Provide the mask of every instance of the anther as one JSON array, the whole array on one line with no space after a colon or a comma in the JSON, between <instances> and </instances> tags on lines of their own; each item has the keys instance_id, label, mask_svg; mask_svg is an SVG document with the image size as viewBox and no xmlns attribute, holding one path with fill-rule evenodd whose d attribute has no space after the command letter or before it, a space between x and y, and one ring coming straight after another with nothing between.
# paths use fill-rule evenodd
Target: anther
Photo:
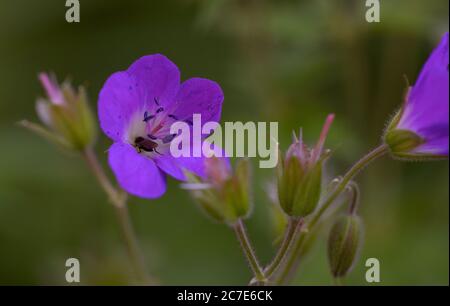
<instances>
[{"instance_id":1,"label":"anther","mask_svg":"<svg viewBox=\"0 0 450 306\"><path fill-rule=\"evenodd\" d=\"M162 139L162 142L165 144L170 142L178 135L176 134L170 134L166 136Z\"/></svg>"},{"instance_id":2,"label":"anther","mask_svg":"<svg viewBox=\"0 0 450 306\"><path fill-rule=\"evenodd\" d=\"M156 116L152 115L149 116L147 111L146 112L145 110L144 117L143 121L146 122L147 122L155 117Z\"/></svg>"}]
</instances>

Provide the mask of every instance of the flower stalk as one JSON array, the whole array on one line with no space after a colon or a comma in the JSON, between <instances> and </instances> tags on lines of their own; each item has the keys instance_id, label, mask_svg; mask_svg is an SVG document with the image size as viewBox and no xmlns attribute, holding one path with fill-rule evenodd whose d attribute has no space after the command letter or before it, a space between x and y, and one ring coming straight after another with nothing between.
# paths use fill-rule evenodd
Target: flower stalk
<instances>
[{"instance_id":1,"label":"flower stalk","mask_svg":"<svg viewBox=\"0 0 450 306\"><path fill-rule=\"evenodd\" d=\"M126 246L127 252L128 255L138 281L143 284L149 285L156 282L148 275L145 262L136 237L130 218L127 205L127 195L124 191L116 189L111 183L100 164L96 155L92 148L88 148L83 151L83 158L94 175L102 188L107 195L114 209L123 239Z\"/></svg>"},{"instance_id":2,"label":"flower stalk","mask_svg":"<svg viewBox=\"0 0 450 306\"><path fill-rule=\"evenodd\" d=\"M269 278L277 267L279 266L281 262L284 258L288 250L291 243L295 238L294 236L300 232L300 228L304 225L304 220L301 218L289 218L288 223L286 227L285 235L281 244L274 258L270 264L265 268L265 273Z\"/></svg>"},{"instance_id":3,"label":"flower stalk","mask_svg":"<svg viewBox=\"0 0 450 306\"><path fill-rule=\"evenodd\" d=\"M244 254L254 274L256 280L261 284L266 284L267 280L261 267L256 256L255 252L254 252L249 239L247 235L245 227L242 219L238 219L232 227L241 246Z\"/></svg>"}]
</instances>

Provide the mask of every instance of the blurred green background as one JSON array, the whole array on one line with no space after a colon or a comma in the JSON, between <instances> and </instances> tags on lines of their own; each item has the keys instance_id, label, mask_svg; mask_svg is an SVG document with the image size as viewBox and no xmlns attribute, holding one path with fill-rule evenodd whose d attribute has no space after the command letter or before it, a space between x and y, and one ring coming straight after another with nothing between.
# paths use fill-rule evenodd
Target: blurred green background
<instances>
[{"instance_id":1,"label":"blurred green background","mask_svg":"<svg viewBox=\"0 0 450 306\"><path fill-rule=\"evenodd\" d=\"M329 177L343 173L353 162L378 143L386 121L400 105L405 87L404 75L413 83L426 58L448 27L448 0L407 0L381 1L381 24L369 24L364 20L365 9L363 0L341 0L265 1L261 0L173 1L81 1L81 24L66 24L64 0L0 0L0 284L65 284L65 259L76 256L81 261L81 279L84 284L124 284L130 282L130 269L113 213L102 192L80 158L65 154L14 123L24 118L37 121L34 108L35 99L44 94L37 80L37 72L52 70L62 79L67 76L76 84L87 84L93 110L102 84L111 73L125 69L136 59L145 54L164 53L180 67L183 79L195 76L210 78L220 83L225 93L223 121L279 121L281 148L287 148L292 129L304 128L305 138L312 143L317 137L326 114L334 112L336 117L327 145L335 152L326 169ZM365 241L360 260L345 283L365 285L365 259L375 257L381 261L381 285L449 284L448 162L404 163L384 158L365 170L358 180L363 191L361 213L365 223ZM232 232L224 226L212 223L202 215L176 181L170 180L167 194L154 202L131 198L128 205L151 272L164 284L181 285L246 284L251 275ZM247 223L250 235L261 261L268 262L274 252L273 242L276 237L270 214L270 203L265 192L266 183L273 174L272 170L258 169L254 160L254 211ZM332 284L325 253L325 235L322 235L300 269L294 284ZM110 141L102 134L96 148L104 163Z\"/></svg>"}]
</instances>

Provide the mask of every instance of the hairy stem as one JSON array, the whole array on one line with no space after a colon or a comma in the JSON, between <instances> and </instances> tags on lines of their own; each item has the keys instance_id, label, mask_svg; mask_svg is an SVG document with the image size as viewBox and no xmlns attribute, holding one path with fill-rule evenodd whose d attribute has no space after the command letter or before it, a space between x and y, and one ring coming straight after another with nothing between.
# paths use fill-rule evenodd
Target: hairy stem
<instances>
[{"instance_id":1,"label":"hairy stem","mask_svg":"<svg viewBox=\"0 0 450 306\"><path fill-rule=\"evenodd\" d=\"M353 165L343 177L339 183L330 194L326 197L318 210L309 222L308 227L311 230L317 223L325 212L336 199L345 189L348 183L363 169L373 161L387 153L388 149L387 145L383 144L370 152ZM299 261L299 255L307 234L306 232L300 232L298 239L292 247L292 250L288 256L287 260L276 268L273 273L277 275L276 283L286 283L297 269ZM292 237L296 237L295 233Z\"/></svg>"},{"instance_id":2,"label":"hairy stem","mask_svg":"<svg viewBox=\"0 0 450 306\"><path fill-rule=\"evenodd\" d=\"M269 280L272 274L278 267L282 262L285 257L290 245L291 245L291 241L295 239L294 237L299 231L296 230L299 225L300 227L303 223L303 219L295 218L289 218L288 221L283 240L274 258L268 267L267 266L264 272Z\"/></svg>"},{"instance_id":3,"label":"hairy stem","mask_svg":"<svg viewBox=\"0 0 450 306\"><path fill-rule=\"evenodd\" d=\"M261 283L266 283L266 279L263 271L258 262L258 260L254 252L249 239L247 235L245 227L243 222L240 218L233 226L234 231L238 240L240 243L245 256L254 274L256 280Z\"/></svg>"},{"instance_id":4,"label":"hairy stem","mask_svg":"<svg viewBox=\"0 0 450 306\"><path fill-rule=\"evenodd\" d=\"M92 148L88 148L83 152L83 156L90 169L107 195L114 209L124 241L130 261L132 265L136 276L139 282L143 284L152 284L153 280L148 275L143 255L142 254L135 234L131 222L128 210L126 193L121 190L116 189L111 183L100 164L96 155Z\"/></svg>"}]
</instances>

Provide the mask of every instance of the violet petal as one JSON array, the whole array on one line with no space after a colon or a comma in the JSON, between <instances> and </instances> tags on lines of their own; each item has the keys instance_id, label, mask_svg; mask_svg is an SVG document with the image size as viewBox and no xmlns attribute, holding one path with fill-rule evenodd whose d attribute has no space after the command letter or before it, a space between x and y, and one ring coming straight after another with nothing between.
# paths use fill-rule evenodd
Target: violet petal
<instances>
[{"instance_id":1,"label":"violet petal","mask_svg":"<svg viewBox=\"0 0 450 306\"><path fill-rule=\"evenodd\" d=\"M142 101L134 87L133 79L125 72L117 72L110 76L100 91L98 105L98 113L101 127L105 134L113 140L116 141L123 141L123 136L131 118L136 111L142 107Z\"/></svg>"},{"instance_id":2,"label":"violet petal","mask_svg":"<svg viewBox=\"0 0 450 306\"><path fill-rule=\"evenodd\" d=\"M202 114L202 123L209 121L213 121L217 122L220 120L222 105L224 97L222 90L216 82L207 79L199 78L191 78L182 83L176 99L177 102L175 110L172 114L181 120L192 120L192 114Z\"/></svg>"},{"instance_id":3,"label":"violet petal","mask_svg":"<svg viewBox=\"0 0 450 306\"><path fill-rule=\"evenodd\" d=\"M134 78L140 97L145 101L147 108L153 107L155 109L161 106L166 108L173 103L180 86L180 73L177 66L165 56L158 54L143 56L134 62L126 71Z\"/></svg>"},{"instance_id":4,"label":"violet petal","mask_svg":"<svg viewBox=\"0 0 450 306\"><path fill-rule=\"evenodd\" d=\"M122 143L114 143L109 150L109 163L120 185L124 190L133 195L144 198L158 198L164 194L166 190L166 179L164 174L158 169L153 160L137 153L135 149L130 145Z\"/></svg>"}]
</instances>

